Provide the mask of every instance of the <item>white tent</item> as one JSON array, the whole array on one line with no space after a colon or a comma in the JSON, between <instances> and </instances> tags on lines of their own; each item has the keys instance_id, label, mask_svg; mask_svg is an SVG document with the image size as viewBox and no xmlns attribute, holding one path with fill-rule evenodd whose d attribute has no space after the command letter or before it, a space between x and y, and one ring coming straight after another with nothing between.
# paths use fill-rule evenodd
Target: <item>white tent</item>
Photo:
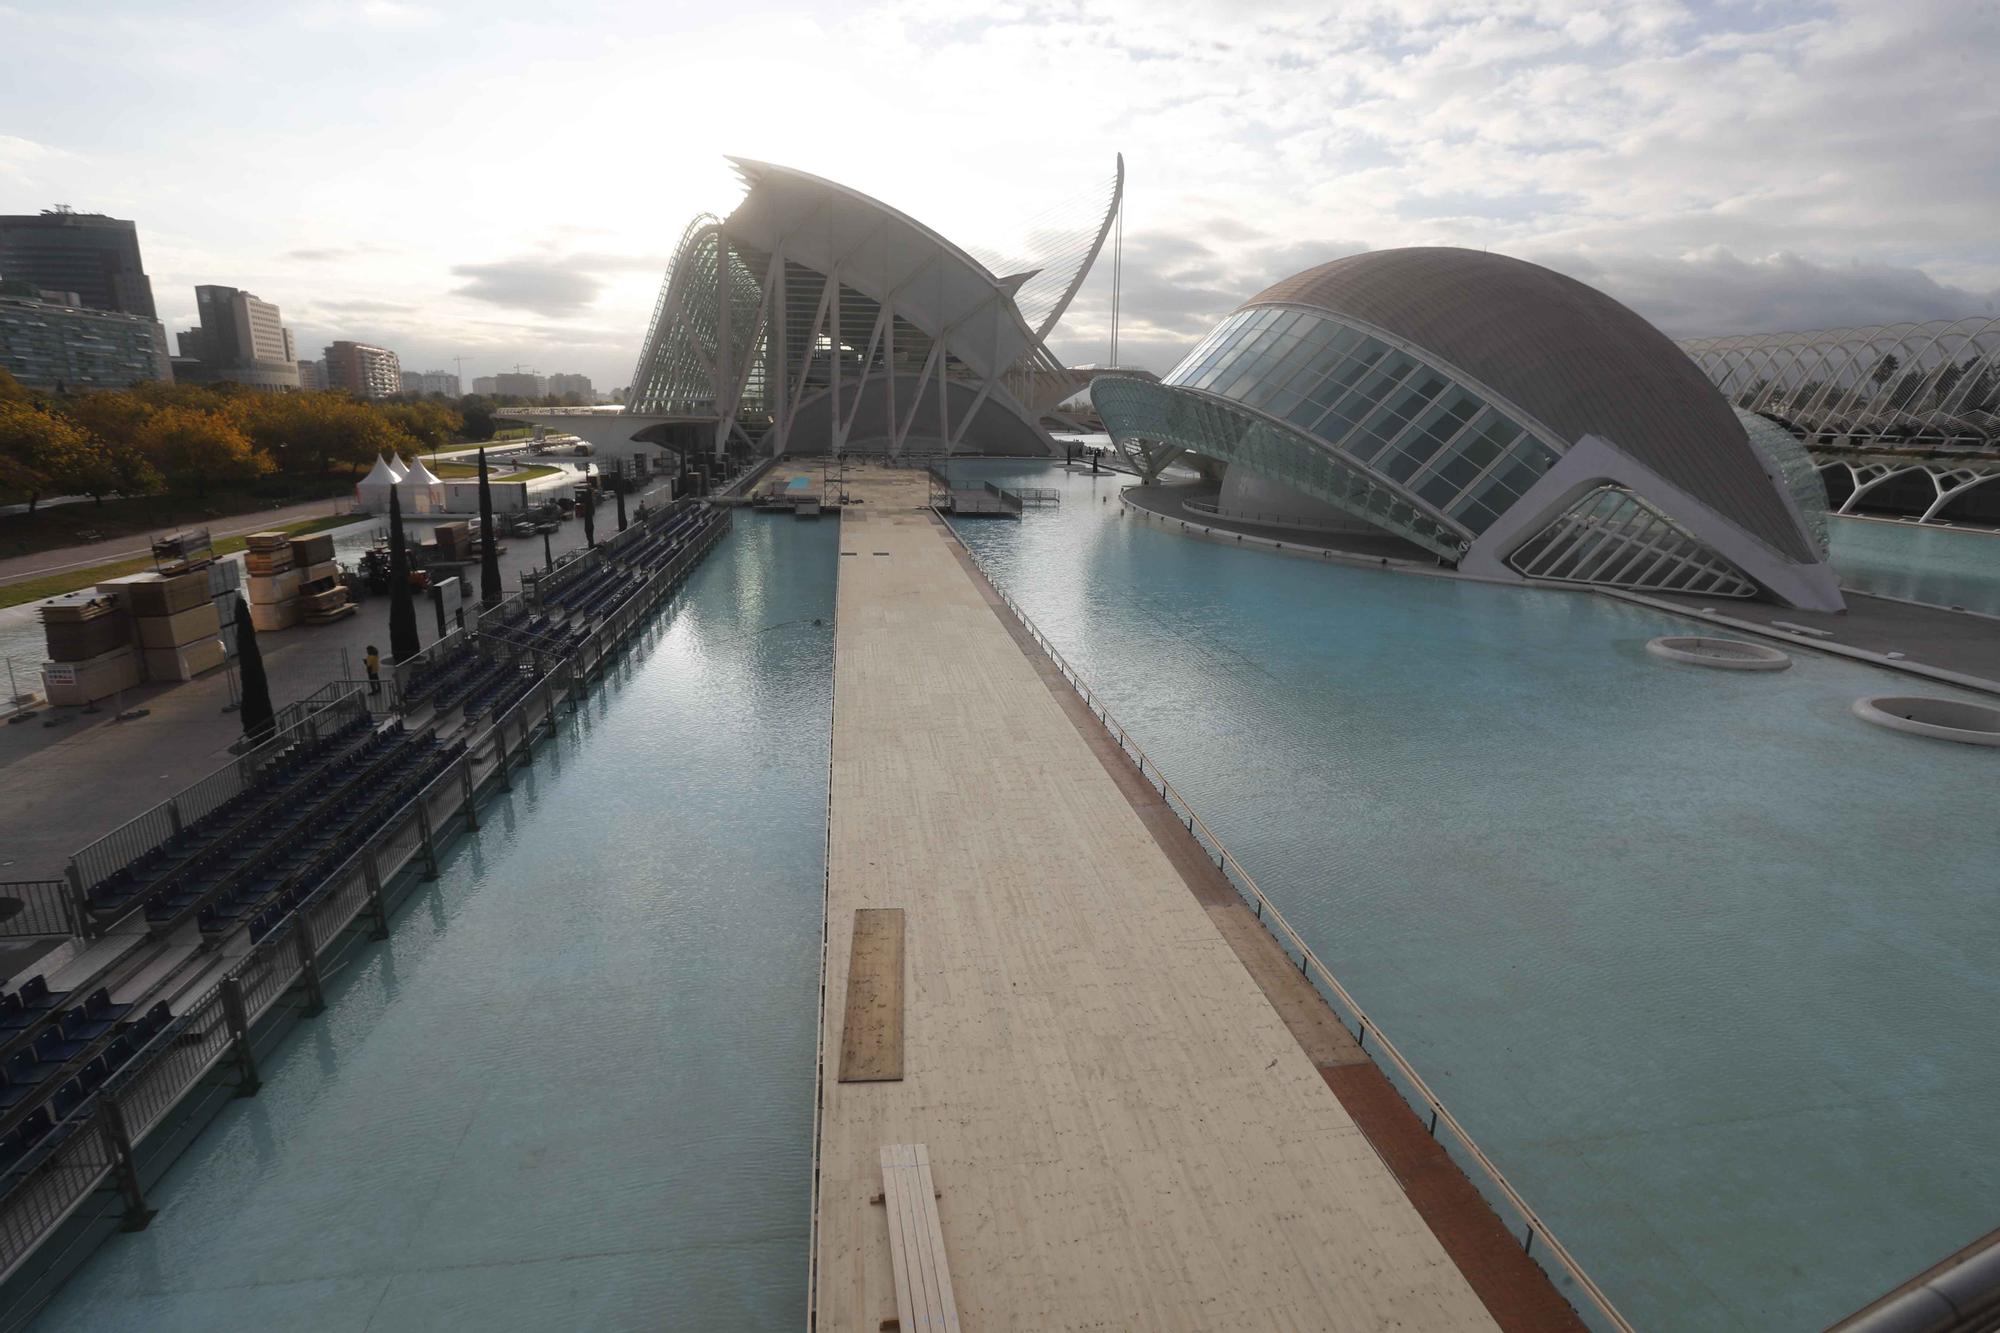
<instances>
[{"instance_id":1,"label":"white tent","mask_svg":"<svg viewBox=\"0 0 2000 1333\"><path fill-rule=\"evenodd\" d=\"M409 469L401 460L398 454L392 452L384 456L389 470L393 475L396 481L401 481L408 473Z\"/></svg>"},{"instance_id":2,"label":"white tent","mask_svg":"<svg viewBox=\"0 0 2000 1333\"><path fill-rule=\"evenodd\" d=\"M378 456L374 466L368 475L354 486L357 508L365 512L376 513L386 512L389 506L390 490L398 483L399 475L383 457Z\"/></svg>"},{"instance_id":3,"label":"white tent","mask_svg":"<svg viewBox=\"0 0 2000 1333\"><path fill-rule=\"evenodd\" d=\"M396 485L403 514L444 513L446 502L446 485L427 469L421 458L416 458L411 464L406 474Z\"/></svg>"}]
</instances>

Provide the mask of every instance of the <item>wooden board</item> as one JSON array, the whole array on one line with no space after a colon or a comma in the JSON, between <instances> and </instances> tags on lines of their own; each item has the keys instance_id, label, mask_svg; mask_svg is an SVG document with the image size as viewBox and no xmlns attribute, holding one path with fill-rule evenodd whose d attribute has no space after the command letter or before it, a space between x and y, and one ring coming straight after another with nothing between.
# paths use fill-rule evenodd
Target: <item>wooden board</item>
<instances>
[{"instance_id":1,"label":"wooden board","mask_svg":"<svg viewBox=\"0 0 2000 1333\"><path fill-rule=\"evenodd\" d=\"M846 991L839 1081L847 1083L902 1080L904 1063L904 911L900 909L855 909Z\"/></svg>"},{"instance_id":2,"label":"wooden board","mask_svg":"<svg viewBox=\"0 0 2000 1333\"><path fill-rule=\"evenodd\" d=\"M924 1144L891 1144L880 1147L884 1208L886 1213L900 1329L907 1333L959 1330L960 1325L951 1283L927 1149Z\"/></svg>"}]
</instances>

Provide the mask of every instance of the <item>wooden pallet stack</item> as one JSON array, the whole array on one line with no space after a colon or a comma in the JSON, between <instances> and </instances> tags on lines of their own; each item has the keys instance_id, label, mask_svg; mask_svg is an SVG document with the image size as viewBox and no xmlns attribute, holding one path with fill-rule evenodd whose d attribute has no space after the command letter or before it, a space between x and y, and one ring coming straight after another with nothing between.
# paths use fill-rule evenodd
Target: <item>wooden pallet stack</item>
<instances>
[{"instance_id":1,"label":"wooden pallet stack","mask_svg":"<svg viewBox=\"0 0 2000 1333\"><path fill-rule=\"evenodd\" d=\"M303 575L298 600L304 622L313 625L331 624L356 612L340 579L339 567L334 558L334 541L332 535L322 533L292 539L290 544L294 566Z\"/></svg>"},{"instance_id":2,"label":"wooden pallet stack","mask_svg":"<svg viewBox=\"0 0 2000 1333\"><path fill-rule=\"evenodd\" d=\"M210 592L210 566L205 565L173 575L154 573L129 576L97 585L99 594L115 598L127 616L132 645L138 649L146 679L157 682L189 681L222 664L226 657L217 609Z\"/></svg>"},{"instance_id":3,"label":"wooden pallet stack","mask_svg":"<svg viewBox=\"0 0 2000 1333\"><path fill-rule=\"evenodd\" d=\"M42 668L45 698L53 705L85 705L141 683L143 666L131 641L130 619L115 596L82 592L44 601L39 612L45 628L48 657Z\"/></svg>"},{"instance_id":4,"label":"wooden pallet stack","mask_svg":"<svg viewBox=\"0 0 2000 1333\"><path fill-rule=\"evenodd\" d=\"M245 562L248 575L248 599L253 627L261 633L295 626L303 615L299 597L305 572L297 567L290 538L284 532L255 532L247 536Z\"/></svg>"}]
</instances>

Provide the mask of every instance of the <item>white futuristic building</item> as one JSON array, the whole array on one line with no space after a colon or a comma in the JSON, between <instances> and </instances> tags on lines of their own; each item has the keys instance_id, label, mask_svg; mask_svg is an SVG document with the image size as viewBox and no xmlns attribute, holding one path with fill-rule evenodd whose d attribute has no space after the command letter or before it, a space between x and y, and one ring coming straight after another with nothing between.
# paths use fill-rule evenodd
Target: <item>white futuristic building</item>
<instances>
[{"instance_id":1,"label":"white futuristic building","mask_svg":"<svg viewBox=\"0 0 2000 1333\"><path fill-rule=\"evenodd\" d=\"M506 416L576 433L606 456L662 445L686 456L840 452L1059 455L1044 423L1064 424L1055 407L1095 373L1064 368L1046 344L1105 243L1122 199L1123 158L1109 181L1039 222L1032 253L1010 260L972 254L904 213L845 186L789 168L732 158L747 194L726 220L703 214L687 227L663 282L623 413L520 412Z\"/></svg>"},{"instance_id":2,"label":"white futuristic building","mask_svg":"<svg viewBox=\"0 0 2000 1333\"><path fill-rule=\"evenodd\" d=\"M1175 461L1194 466L1210 484L1200 511L1214 519L1362 533L1424 551L1460 571L1500 580L1549 580L1722 597L1766 596L1797 607L1836 611L1844 605L1825 552L1825 496L1803 447L1780 427L1736 411L1676 345L1634 312L1592 288L1532 263L1456 248L1417 248L1355 254L1278 282L1233 313L1158 385L1112 374L1094 379L1090 396L1116 442L1150 483Z\"/></svg>"}]
</instances>

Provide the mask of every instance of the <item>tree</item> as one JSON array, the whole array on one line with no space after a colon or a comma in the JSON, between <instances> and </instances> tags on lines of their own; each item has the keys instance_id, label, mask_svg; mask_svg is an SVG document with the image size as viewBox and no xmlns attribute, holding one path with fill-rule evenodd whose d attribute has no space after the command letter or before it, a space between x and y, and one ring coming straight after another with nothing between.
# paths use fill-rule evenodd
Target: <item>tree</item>
<instances>
[{"instance_id":1,"label":"tree","mask_svg":"<svg viewBox=\"0 0 2000 1333\"><path fill-rule=\"evenodd\" d=\"M254 741L264 740L273 730L275 718L268 682L248 605L239 593L234 606L237 652L242 695L240 713L245 736Z\"/></svg>"},{"instance_id":2,"label":"tree","mask_svg":"<svg viewBox=\"0 0 2000 1333\"><path fill-rule=\"evenodd\" d=\"M354 470L370 465L376 455L386 452L409 453L416 451L416 442L375 408L338 393L307 392L254 395L232 404L232 412L250 438L286 472L329 471L335 463L344 463Z\"/></svg>"},{"instance_id":3,"label":"tree","mask_svg":"<svg viewBox=\"0 0 2000 1333\"><path fill-rule=\"evenodd\" d=\"M389 621L391 662L401 662L413 657L421 650L412 598L410 569L405 542L399 497L395 488L390 488L390 585L391 603Z\"/></svg>"},{"instance_id":4,"label":"tree","mask_svg":"<svg viewBox=\"0 0 2000 1333\"><path fill-rule=\"evenodd\" d=\"M579 500L587 546L593 548L595 544L594 521L594 512L596 505L596 493L586 490L583 497Z\"/></svg>"},{"instance_id":5,"label":"tree","mask_svg":"<svg viewBox=\"0 0 2000 1333\"><path fill-rule=\"evenodd\" d=\"M437 449L450 442L464 423L460 416L437 403L425 401L404 403L392 403L378 409L389 425L400 430L417 444L419 451Z\"/></svg>"},{"instance_id":6,"label":"tree","mask_svg":"<svg viewBox=\"0 0 2000 1333\"><path fill-rule=\"evenodd\" d=\"M1884 385L1894 376L1901 363L1899 358L1892 353L1882 357L1876 364L1871 373L1871 379L1878 385Z\"/></svg>"},{"instance_id":7,"label":"tree","mask_svg":"<svg viewBox=\"0 0 2000 1333\"><path fill-rule=\"evenodd\" d=\"M501 577L497 559L497 542L492 509L489 470L485 451L482 447L478 453L478 482L479 514L481 526L481 601L484 606L492 606L498 603L502 594Z\"/></svg>"},{"instance_id":8,"label":"tree","mask_svg":"<svg viewBox=\"0 0 2000 1333\"><path fill-rule=\"evenodd\" d=\"M26 402L30 400L30 396L26 390L20 386L13 376L4 369L0 369L0 403L9 402Z\"/></svg>"},{"instance_id":9,"label":"tree","mask_svg":"<svg viewBox=\"0 0 2000 1333\"><path fill-rule=\"evenodd\" d=\"M191 483L197 495L205 495L212 484L251 480L272 470L271 459L256 448L231 417L220 412L171 406L160 409L140 428L137 443L148 460L172 484Z\"/></svg>"},{"instance_id":10,"label":"tree","mask_svg":"<svg viewBox=\"0 0 2000 1333\"><path fill-rule=\"evenodd\" d=\"M492 402L484 398L469 396L460 400L458 407L461 423L460 432L462 438L469 440L488 440L494 437L495 425Z\"/></svg>"},{"instance_id":11,"label":"tree","mask_svg":"<svg viewBox=\"0 0 2000 1333\"><path fill-rule=\"evenodd\" d=\"M626 487L625 478L621 475L614 485L614 491L616 507L616 516L619 532L624 532L627 528L627 516L625 498Z\"/></svg>"},{"instance_id":12,"label":"tree","mask_svg":"<svg viewBox=\"0 0 2000 1333\"><path fill-rule=\"evenodd\" d=\"M0 490L23 497L32 516L41 498L51 494L80 493L93 453L91 438L67 418L42 410L27 401L0 401Z\"/></svg>"}]
</instances>

